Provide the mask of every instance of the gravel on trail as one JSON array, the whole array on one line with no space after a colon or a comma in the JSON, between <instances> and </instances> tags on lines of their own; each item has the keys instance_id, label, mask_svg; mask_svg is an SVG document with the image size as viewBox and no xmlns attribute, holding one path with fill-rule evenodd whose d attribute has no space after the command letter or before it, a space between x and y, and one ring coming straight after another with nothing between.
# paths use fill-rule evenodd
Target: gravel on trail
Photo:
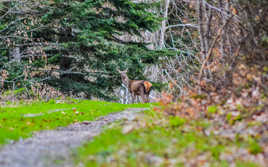
<instances>
[{"instance_id":1,"label":"gravel on trail","mask_svg":"<svg viewBox=\"0 0 268 167\"><path fill-rule=\"evenodd\" d=\"M125 119L130 121L136 118L138 112L146 110L146 108L131 108L133 109L128 109L121 112L113 113L106 116L101 117L95 121L86 121L79 123L72 124L66 127L60 127L54 130L46 130L34 133L33 137L18 141L14 143L3 146L0 150L0 167L70 167L74 166L74 165L70 157L74 153L74 149L80 146L87 141L100 134L104 126L116 121Z\"/></svg>"}]
</instances>

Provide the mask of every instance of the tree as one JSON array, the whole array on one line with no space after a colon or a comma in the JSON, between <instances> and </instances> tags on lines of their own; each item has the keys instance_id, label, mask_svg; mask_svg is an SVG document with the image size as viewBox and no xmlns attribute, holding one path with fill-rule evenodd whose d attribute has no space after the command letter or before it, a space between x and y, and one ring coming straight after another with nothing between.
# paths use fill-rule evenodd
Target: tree
<instances>
[{"instance_id":1,"label":"tree","mask_svg":"<svg viewBox=\"0 0 268 167\"><path fill-rule=\"evenodd\" d=\"M142 79L142 70L146 64L155 63L162 54L173 54L165 50L157 51L148 50L142 40L129 40L121 39L120 36L124 34L136 35L140 39L140 33L145 30L154 31L158 28L161 19L147 10L154 4L142 3L136 3L129 0L89 0L65 1L61 0L47 1L35 1L26 0L16 2L2 3L1 5L6 11L1 14L4 19L1 23L1 37L7 40L0 43L5 59L9 59L8 64L11 64L10 55L12 48L19 48L19 52L22 54L20 63L12 61L12 65L3 65L0 70L5 69L9 71L13 74L11 66L18 68L17 74L12 79L10 75L7 80L12 80L19 76L25 79L24 87L36 82L40 82L45 83L57 88L61 91L74 94L84 92L87 97L94 96L109 99L115 86L119 86L119 76L116 71L116 68L129 69L132 78L139 77ZM6 45L7 41L10 41L11 45Z\"/></svg>"}]
</instances>

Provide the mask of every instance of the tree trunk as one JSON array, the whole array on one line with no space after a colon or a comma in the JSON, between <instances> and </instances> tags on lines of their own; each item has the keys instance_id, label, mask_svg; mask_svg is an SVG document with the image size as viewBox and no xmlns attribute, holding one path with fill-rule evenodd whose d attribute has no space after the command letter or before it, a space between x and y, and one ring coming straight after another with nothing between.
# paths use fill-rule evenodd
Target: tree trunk
<instances>
[{"instance_id":1,"label":"tree trunk","mask_svg":"<svg viewBox=\"0 0 268 167\"><path fill-rule=\"evenodd\" d=\"M204 27L203 22L203 16L204 18L203 14L204 16L203 11L204 11L203 8L204 7L203 4L203 0L198 0L197 8L198 18L199 31L199 35L201 47L202 61L205 60L206 54L207 53L206 50L205 35Z\"/></svg>"},{"instance_id":2,"label":"tree trunk","mask_svg":"<svg viewBox=\"0 0 268 167\"><path fill-rule=\"evenodd\" d=\"M166 19L162 21L162 24L160 32L160 39L159 44L160 48L165 48L165 38L166 24L168 16L168 10L170 2L170 0L165 0L164 11L164 19Z\"/></svg>"}]
</instances>

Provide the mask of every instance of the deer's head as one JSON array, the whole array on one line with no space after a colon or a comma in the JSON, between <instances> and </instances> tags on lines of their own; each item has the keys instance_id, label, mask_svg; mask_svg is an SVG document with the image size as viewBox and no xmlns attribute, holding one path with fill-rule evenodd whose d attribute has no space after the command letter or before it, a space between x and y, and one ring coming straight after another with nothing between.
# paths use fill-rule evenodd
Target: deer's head
<instances>
[{"instance_id":1,"label":"deer's head","mask_svg":"<svg viewBox=\"0 0 268 167\"><path fill-rule=\"evenodd\" d=\"M121 71L118 69L116 70L120 73L122 81L124 85L128 86L129 82L129 77L128 79L127 72L128 70Z\"/></svg>"}]
</instances>

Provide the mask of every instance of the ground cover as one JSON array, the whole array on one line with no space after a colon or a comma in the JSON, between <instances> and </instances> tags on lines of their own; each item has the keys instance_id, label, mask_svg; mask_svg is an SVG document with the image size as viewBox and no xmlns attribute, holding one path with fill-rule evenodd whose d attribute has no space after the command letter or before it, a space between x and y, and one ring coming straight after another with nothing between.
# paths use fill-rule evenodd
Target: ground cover
<instances>
[{"instance_id":1,"label":"ground cover","mask_svg":"<svg viewBox=\"0 0 268 167\"><path fill-rule=\"evenodd\" d=\"M231 132L216 133L216 122L208 118L192 119L169 116L165 116L154 111L146 111L144 117L123 125L116 125L112 128L107 130L80 148L75 158L78 166L84 166L89 167L99 166L103 167L124 166L133 167L140 166L144 167L155 166L210 166L225 167L229 166L244 167L248 167L265 166L265 146L261 144L259 138L252 135L246 135L239 133L235 133L235 138L229 137L234 134ZM226 137L226 134L231 135Z\"/></svg>"},{"instance_id":2,"label":"ground cover","mask_svg":"<svg viewBox=\"0 0 268 167\"><path fill-rule=\"evenodd\" d=\"M51 100L47 102L37 102L39 101L28 103L22 102L18 104L12 104L12 103L0 106L0 145L1 145L9 141L16 140L23 138L29 137L34 133L32 132L48 129L52 129L61 126L66 126L72 123L84 121L89 121L93 120L98 117L114 112L121 111L127 108L136 107L147 107L151 104L132 104L128 105L116 103L104 102L100 101L78 100L71 100L63 101Z\"/></svg>"}]
</instances>

